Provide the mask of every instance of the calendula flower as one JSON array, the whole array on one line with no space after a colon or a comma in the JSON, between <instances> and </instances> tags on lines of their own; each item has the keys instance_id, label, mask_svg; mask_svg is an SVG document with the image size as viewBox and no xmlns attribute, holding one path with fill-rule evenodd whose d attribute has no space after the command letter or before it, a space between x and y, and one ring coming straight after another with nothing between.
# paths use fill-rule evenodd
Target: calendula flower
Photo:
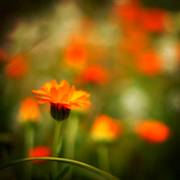
<instances>
[{"instance_id":1,"label":"calendula flower","mask_svg":"<svg viewBox=\"0 0 180 180\"><path fill-rule=\"evenodd\" d=\"M161 143L167 140L170 134L170 131L168 126L162 122L160 122L156 120L146 120L137 125L137 127L135 129L136 132L139 137L151 143Z\"/></svg>"},{"instance_id":2,"label":"calendula flower","mask_svg":"<svg viewBox=\"0 0 180 180\"><path fill-rule=\"evenodd\" d=\"M28 69L28 65L26 59L26 57L24 55L20 54L18 55L17 55L10 59L9 63L6 65L5 69L5 73L8 77L17 79L22 77L27 73Z\"/></svg>"},{"instance_id":3,"label":"calendula flower","mask_svg":"<svg viewBox=\"0 0 180 180\"><path fill-rule=\"evenodd\" d=\"M24 99L21 103L18 115L18 119L22 122L30 121L33 122L37 122L39 120L40 116L40 112L39 107L37 103L33 98L29 97L28 97Z\"/></svg>"},{"instance_id":4,"label":"calendula flower","mask_svg":"<svg viewBox=\"0 0 180 180\"><path fill-rule=\"evenodd\" d=\"M90 133L92 138L96 141L105 141L107 142L112 141L118 138L122 132L122 128L119 122L106 115L100 115L100 116L96 118L93 125L92 126Z\"/></svg>"},{"instance_id":5,"label":"calendula flower","mask_svg":"<svg viewBox=\"0 0 180 180\"><path fill-rule=\"evenodd\" d=\"M28 156L31 158L35 157L50 156L51 154L51 149L49 147L45 146L36 146L36 147L29 149ZM36 163L41 163L46 161L43 160L36 160L32 162Z\"/></svg>"},{"instance_id":6,"label":"calendula flower","mask_svg":"<svg viewBox=\"0 0 180 180\"><path fill-rule=\"evenodd\" d=\"M59 83L56 82L58 81L53 80L51 81L46 83L38 90L34 90L32 91L35 96L38 100L39 103L49 103L51 108L51 114L54 119L59 120L63 120L67 118L69 116L71 109L84 108L85 108L89 107L90 103L89 99L89 95L87 92L80 90L76 90L74 86L70 86L67 81L64 80Z\"/></svg>"}]
</instances>

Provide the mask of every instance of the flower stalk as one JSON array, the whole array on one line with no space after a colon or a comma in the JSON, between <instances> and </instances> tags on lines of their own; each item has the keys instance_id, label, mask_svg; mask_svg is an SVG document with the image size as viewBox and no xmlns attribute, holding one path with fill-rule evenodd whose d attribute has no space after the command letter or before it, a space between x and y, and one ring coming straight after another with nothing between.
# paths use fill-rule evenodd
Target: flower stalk
<instances>
[{"instance_id":1,"label":"flower stalk","mask_svg":"<svg viewBox=\"0 0 180 180\"><path fill-rule=\"evenodd\" d=\"M25 153L27 158L29 155L29 150L33 147L34 143L34 129L32 125L32 124L27 123L25 127L25 150L26 152ZM25 167L25 174L27 179L31 179L31 176L30 178L31 174L32 166L31 164L27 164Z\"/></svg>"},{"instance_id":2,"label":"flower stalk","mask_svg":"<svg viewBox=\"0 0 180 180\"><path fill-rule=\"evenodd\" d=\"M79 125L79 120L77 116L75 115L73 116L68 120L66 130L66 140L65 153L66 157L70 158L74 158L75 153L75 149L76 141Z\"/></svg>"},{"instance_id":3,"label":"flower stalk","mask_svg":"<svg viewBox=\"0 0 180 180\"><path fill-rule=\"evenodd\" d=\"M109 169L109 158L108 147L104 144L100 144L97 151L98 151L98 157L99 163L99 167L104 170L109 171L110 167Z\"/></svg>"},{"instance_id":4,"label":"flower stalk","mask_svg":"<svg viewBox=\"0 0 180 180\"><path fill-rule=\"evenodd\" d=\"M61 140L60 136L61 130L61 122L59 121L54 121L55 125L54 137L52 147L52 153L54 157L56 157L60 154L59 153L61 145Z\"/></svg>"},{"instance_id":5,"label":"flower stalk","mask_svg":"<svg viewBox=\"0 0 180 180\"><path fill-rule=\"evenodd\" d=\"M52 147L52 154L54 157L58 157L60 151L61 143L60 132L61 134L61 121L56 121L55 119L54 124L55 122L54 126L55 125L54 129L55 127L54 132L54 137ZM58 165L57 163L53 163L52 168L52 172L54 177L56 176L57 172Z\"/></svg>"}]
</instances>

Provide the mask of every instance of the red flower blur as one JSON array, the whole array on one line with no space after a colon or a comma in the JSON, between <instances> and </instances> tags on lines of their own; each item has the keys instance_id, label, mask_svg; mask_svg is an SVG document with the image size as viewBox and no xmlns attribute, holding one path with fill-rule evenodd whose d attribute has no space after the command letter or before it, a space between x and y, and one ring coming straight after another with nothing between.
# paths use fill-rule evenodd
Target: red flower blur
<instances>
[{"instance_id":1,"label":"red flower blur","mask_svg":"<svg viewBox=\"0 0 180 180\"><path fill-rule=\"evenodd\" d=\"M6 65L5 69L5 73L8 77L18 79L22 77L26 74L28 70L28 66L27 61L25 56L21 54L19 54L10 59L9 63Z\"/></svg>"},{"instance_id":2,"label":"red flower blur","mask_svg":"<svg viewBox=\"0 0 180 180\"><path fill-rule=\"evenodd\" d=\"M167 12L164 11L159 9L144 9L144 12L143 10L140 18L140 20L141 24L144 29L145 30L149 32L163 32L165 30L165 26L167 19L168 15L167 17Z\"/></svg>"},{"instance_id":3,"label":"red flower blur","mask_svg":"<svg viewBox=\"0 0 180 180\"><path fill-rule=\"evenodd\" d=\"M146 51L140 54L137 58L137 68L139 71L140 72L147 75L151 76L159 74L161 72L162 68L161 58L159 56L154 50L149 50L147 51Z\"/></svg>"},{"instance_id":4,"label":"red flower blur","mask_svg":"<svg viewBox=\"0 0 180 180\"><path fill-rule=\"evenodd\" d=\"M106 69L99 65L92 65L90 66L85 68L81 73L78 79L80 82L85 83L95 84L100 85L104 84L108 82L109 76L108 71Z\"/></svg>"},{"instance_id":5,"label":"red flower blur","mask_svg":"<svg viewBox=\"0 0 180 180\"><path fill-rule=\"evenodd\" d=\"M37 157L50 156L51 154L51 149L49 147L45 146L37 146L35 147L30 149L28 155L30 158ZM34 160L33 162L38 164L41 163L46 162L43 160Z\"/></svg>"},{"instance_id":6,"label":"red flower blur","mask_svg":"<svg viewBox=\"0 0 180 180\"><path fill-rule=\"evenodd\" d=\"M122 4L116 5L115 10L114 8L115 12L120 19L124 24L135 24L137 23L139 18L141 14L139 13L141 13L141 9L140 5L136 2L132 2L134 1Z\"/></svg>"},{"instance_id":7,"label":"red flower blur","mask_svg":"<svg viewBox=\"0 0 180 180\"><path fill-rule=\"evenodd\" d=\"M137 125L137 126L135 130L138 136L143 139L151 143L161 143L165 142L168 138L170 134L170 131L168 126L162 122L161 122L154 120L146 120Z\"/></svg>"}]
</instances>

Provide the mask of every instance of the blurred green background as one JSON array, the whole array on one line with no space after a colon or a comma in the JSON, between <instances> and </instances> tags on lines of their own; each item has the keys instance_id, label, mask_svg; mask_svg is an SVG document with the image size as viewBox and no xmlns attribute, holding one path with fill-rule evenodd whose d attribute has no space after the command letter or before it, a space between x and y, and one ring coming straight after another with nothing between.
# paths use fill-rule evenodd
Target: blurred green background
<instances>
[{"instance_id":1,"label":"blurred green background","mask_svg":"<svg viewBox=\"0 0 180 180\"><path fill-rule=\"evenodd\" d=\"M69 120L63 122L62 133L62 149L59 157L67 157L82 161L108 171L122 180L175 180L180 178L179 164L180 140L180 46L180 0L174 0L108 0L73 0L16 0L0 0L0 9L1 22L0 31L0 92L1 96L0 107L0 160L4 162L25 156L26 128L29 124L23 123L18 119L18 115L22 100L32 95L32 89L38 89L43 83L52 79L59 81L65 79L79 88L88 91L91 96L92 107L86 112L72 112ZM91 138L91 129L96 118L103 114L118 120L121 125L122 131L121 135L111 142L97 142ZM165 124L169 129L170 135L163 143L149 142L136 133L135 128L143 120L156 120ZM41 116L39 121L32 125L35 133L34 146L44 145L50 147L52 141L53 123L46 106L40 106ZM22 173L23 164L0 172L0 179L26 179L25 172ZM33 165L33 172L32 179L49 179L48 170L50 163L39 165ZM63 179L97 179L97 177L75 168ZM99 152L103 154L101 146L105 147L108 152L109 169L103 168L99 162ZM89 67L100 66L100 70L93 70L87 73ZM18 56L23 62L10 63ZM73 147L69 146L73 140ZM73 148L73 153L68 150Z\"/></svg>"}]
</instances>

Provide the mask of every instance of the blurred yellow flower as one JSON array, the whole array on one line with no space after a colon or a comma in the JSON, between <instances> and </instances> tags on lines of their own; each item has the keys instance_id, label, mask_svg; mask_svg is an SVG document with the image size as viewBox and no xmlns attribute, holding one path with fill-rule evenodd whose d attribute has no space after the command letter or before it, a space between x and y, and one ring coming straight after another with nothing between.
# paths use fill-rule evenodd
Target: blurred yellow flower
<instances>
[{"instance_id":1,"label":"blurred yellow flower","mask_svg":"<svg viewBox=\"0 0 180 180\"><path fill-rule=\"evenodd\" d=\"M37 122L39 120L40 116L40 112L39 107L35 100L33 98L29 97L28 97L24 99L21 103L19 111L18 118L21 122L31 121L32 122Z\"/></svg>"},{"instance_id":2,"label":"blurred yellow flower","mask_svg":"<svg viewBox=\"0 0 180 180\"><path fill-rule=\"evenodd\" d=\"M121 135L122 131L122 127L119 122L106 115L99 115L95 120L94 124L92 126L90 133L92 138L96 141L112 141L116 139Z\"/></svg>"}]
</instances>

